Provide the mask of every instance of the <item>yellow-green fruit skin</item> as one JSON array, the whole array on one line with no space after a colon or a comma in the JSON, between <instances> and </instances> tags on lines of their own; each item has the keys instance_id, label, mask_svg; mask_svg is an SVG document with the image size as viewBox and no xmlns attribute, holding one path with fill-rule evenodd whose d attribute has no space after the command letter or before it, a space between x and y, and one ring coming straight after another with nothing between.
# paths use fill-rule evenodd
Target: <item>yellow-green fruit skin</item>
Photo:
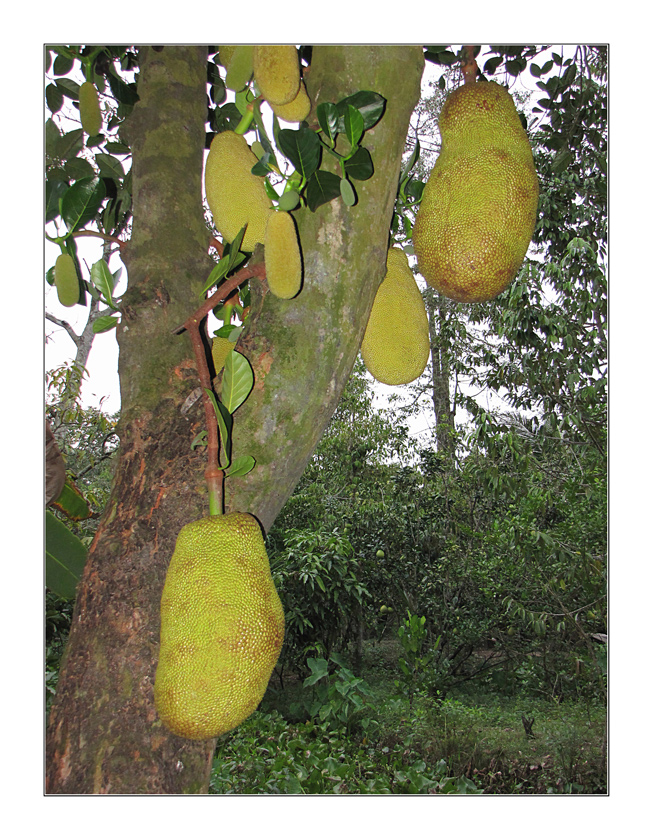
<instances>
[{"instance_id":1,"label":"yellow-green fruit skin","mask_svg":"<svg viewBox=\"0 0 653 840\"><path fill-rule=\"evenodd\" d=\"M302 282L302 260L297 232L293 218L288 212L278 211L272 213L268 220L265 239L265 265L267 282L271 292L277 297L284 299L294 298L300 290Z\"/></svg>"},{"instance_id":2,"label":"yellow-green fruit skin","mask_svg":"<svg viewBox=\"0 0 653 840\"><path fill-rule=\"evenodd\" d=\"M188 739L201 740L216 737L236 727L254 711L262 699L283 643L284 627L283 609L274 585L260 527L254 517L245 513L232 513L222 516L209 516L184 526L180 531L164 585L161 602L160 650L154 689L155 705L160 718L171 732Z\"/></svg>"},{"instance_id":3,"label":"yellow-green fruit skin","mask_svg":"<svg viewBox=\"0 0 653 840\"><path fill-rule=\"evenodd\" d=\"M231 90L237 92L243 90L251 78L253 71L253 45L236 45L227 54L227 72L225 82L226 87Z\"/></svg>"},{"instance_id":4,"label":"yellow-green fruit skin","mask_svg":"<svg viewBox=\"0 0 653 840\"><path fill-rule=\"evenodd\" d=\"M102 117L97 89L93 83L87 81L80 86L79 95L80 120L84 131L90 136L94 136L100 133L102 126Z\"/></svg>"},{"instance_id":5,"label":"yellow-green fruit skin","mask_svg":"<svg viewBox=\"0 0 653 840\"><path fill-rule=\"evenodd\" d=\"M428 361L430 351L428 318L423 300L405 254L400 248L390 248L387 258L387 273L377 291L361 347L362 358L367 369L377 381L390 385L406 384L415 380L422 374Z\"/></svg>"},{"instance_id":6,"label":"yellow-green fruit skin","mask_svg":"<svg viewBox=\"0 0 653 840\"><path fill-rule=\"evenodd\" d=\"M530 145L511 97L506 89L494 82L478 82L457 88L446 100L439 119L442 148L425 188L413 230L413 243L419 270L430 285L442 294L456 301L469 303L488 301L500 294L513 280L523 261L533 234L536 219L539 188Z\"/></svg>"},{"instance_id":7,"label":"yellow-green fruit skin","mask_svg":"<svg viewBox=\"0 0 653 840\"><path fill-rule=\"evenodd\" d=\"M73 258L68 254L60 254L57 258L55 265L54 279L59 301L63 306L70 307L75 305L79 302L80 294L79 282Z\"/></svg>"},{"instance_id":8,"label":"yellow-green fruit skin","mask_svg":"<svg viewBox=\"0 0 653 840\"><path fill-rule=\"evenodd\" d=\"M223 368L228 354L235 347L235 343L224 337L220 336L212 338L212 357L214 364L215 374L217 375Z\"/></svg>"},{"instance_id":9,"label":"yellow-green fruit skin","mask_svg":"<svg viewBox=\"0 0 653 840\"><path fill-rule=\"evenodd\" d=\"M300 87L300 76L298 52L294 45L258 45L254 47L253 62L255 80L261 94L271 106L281 106L292 102L298 94Z\"/></svg>"},{"instance_id":10,"label":"yellow-green fruit skin","mask_svg":"<svg viewBox=\"0 0 653 840\"><path fill-rule=\"evenodd\" d=\"M270 207L270 201L266 193L262 177L252 174L251 170L258 160L249 147L244 137L231 131L226 131L217 135L212 141L205 167L205 187L207 199L215 225L226 241L231 242L246 223L247 227L241 247L245 251L253 251L257 243L263 243Z\"/></svg>"},{"instance_id":11,"label":"yellow-green fruit skin","mask_svg":"<svg viewBox=\"0 0 653 840\"><path fill-rule=\"evenodd\" d=\"M300 122L306 119L310 113L311 105L304 83L302 81L298 95L292 101L285 105L278 106L273 106L273 110L278 118L287 122Z\"/></svg>"}]
</instances>

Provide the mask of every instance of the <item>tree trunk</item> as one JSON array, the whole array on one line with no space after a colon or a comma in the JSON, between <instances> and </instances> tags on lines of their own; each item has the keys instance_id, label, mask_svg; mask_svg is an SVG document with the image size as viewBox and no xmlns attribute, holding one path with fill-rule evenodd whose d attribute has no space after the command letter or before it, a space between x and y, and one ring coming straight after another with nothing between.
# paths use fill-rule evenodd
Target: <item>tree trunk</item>
<instances>
[{"instance_id":1,"label":"tree trunk","mask_svg":"<svg viewBox=\"0 0 653 840\"><path fill-rule=\"evenodd\" d=\"M52 793L182 793L207 791L214 741L193 742L171 735L159 722L153 702L153 685L158 653L160 595L177 534L183 525L208 514L203 453L190 445L204 424L200 400L187 402L198 383L188 337L171 334L195 309L210 266L201 199L201 181L206 111L206 49L197 46L142 50L138 102L130 119L129 136L133 154L134 226L125 259L130 275L119 334L121 395L120 454L111 499L94 540L78 592L71 632L50 717L47 744L47 790ZM257 377L253 393L234 418L234 457L247 452L257 459L257 467L247 478L227 480L227 509L252 511L267 529L296 484L337 403L355 359L377 285L381 280L403 145L412 109L418 98L423 59L418 47L315 47L309 82L313 102L337 100L360 89L376 90L388 99L386 115L365 137L377 170L370 181L356 185L360 202L349 210L338 200L314 213L297 212L305 269L304 289L295 301L281 301L266 293L264 283L253 283L252 318L238 348L250 359Z\"/></svg>"},{"instance_id":2,"label":"tree trunk","mask_svg":"<svg viewBox=\"0 0 653 840\"><path fill-rule=\"evenodd\" d=\"M450 338L447 334L448 311L442 299L431 290L427 289L426 300L429 322L432 371L432 399L436 424L436 434L437 452L451 459L455 453L455 439L454 432L455 408L451 405L450 392Z\"/></svg>"}]
</instances>

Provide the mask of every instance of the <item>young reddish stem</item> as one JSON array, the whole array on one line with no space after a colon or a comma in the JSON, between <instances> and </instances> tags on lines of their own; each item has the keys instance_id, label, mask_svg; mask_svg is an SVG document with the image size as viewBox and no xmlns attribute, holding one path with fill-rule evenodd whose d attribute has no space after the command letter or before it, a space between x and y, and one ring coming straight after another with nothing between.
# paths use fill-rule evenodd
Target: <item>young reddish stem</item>
<instances>
[{"instance_id":1,"label":"young reddish stem","mask_svg":"<svg viewBox=\"0 0 653 840\"><path fill-rule=\"evenodd\" d=\"M255 276L265 278L265 263L260 263L255 266L243 268L219 287L215 293L205 300L196 312L173 332L178 335L186 329L189 333L195 357L201 388L207 428L207 465L205 474L212 506L217 506L221 514L223 508L224 473L219 464L219 445L218 422L213 404L209 394L213 388L201 330L205 319L211 310L234 294L240 285L246 280Z\"/></svg>"},{"instance_id":2,"label":"young reddish stem","mask_svg":"<svg viewBox=\"0 0 653 840\"><path fill-rule=\"evenodd\" d=\"M474 55L474 45L465 45L462 50L462 57L461 68L464 80L464 84L475 84L478 72L478 67Z\"/></svg>"}]
</instances>

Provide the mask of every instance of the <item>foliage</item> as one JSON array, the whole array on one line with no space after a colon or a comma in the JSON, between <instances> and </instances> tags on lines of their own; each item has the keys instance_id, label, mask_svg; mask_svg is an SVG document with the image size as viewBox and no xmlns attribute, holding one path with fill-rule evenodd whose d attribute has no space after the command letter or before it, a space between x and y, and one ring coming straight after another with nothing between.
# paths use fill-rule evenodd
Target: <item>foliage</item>
<instances>
[{"instance_id":1,"label":"foliage","mask_svg":"<svg viewBox=\"0 0 653 840\"><path fill-rule=\"evenodd\" d=\"M414 615L408 610L408 616L398 627L397 636L403 651L403 655L399 657L398 663L401 674L399 679L394 681L398 689L402 686L409 699L409 707L412 712L414 694L424 685L427 670L432 661L434 653L439 644L440 638L437 639L432 650L424 652L423 647L427 637L427 632L425 628L426 618Z\"/></svg>"},{"instance_id":2,"label":"foliage","mask_svg":"<svg viewBox=\"0 0 653 840\"><path fill-rule=\"evenodd\" d=\"M309 652L328 658L335 649L344 649L357 631L356 619L364 599L368 594L366 587L360 582L360 564L348 539L337 530L332 532L307 530L294 530L287 533L283 552L270 559L274 580L284 607L286 622L284 645L278 667L289 666L300 673Z\"/></svg>"},{"instance_id":3,"label":"foliage","mask_svg":"<svg viewBox=\"0 0 653 840\"><path fill-rule=\"evenodd\" d=\"M306 662L312 673L304 680L303 687L314 686L314 694L310 703L305 703L305 708L310 719L323 722L336 729L343 728L348 732L355 726L365 731L373 722L369 715L373 712L370 704L371 690L363 678L356 677L339 654L332 654L329 661L336 665L335 673L329 675L329 663L326 659L309 657Z\"/></svg>"}]
</instances>

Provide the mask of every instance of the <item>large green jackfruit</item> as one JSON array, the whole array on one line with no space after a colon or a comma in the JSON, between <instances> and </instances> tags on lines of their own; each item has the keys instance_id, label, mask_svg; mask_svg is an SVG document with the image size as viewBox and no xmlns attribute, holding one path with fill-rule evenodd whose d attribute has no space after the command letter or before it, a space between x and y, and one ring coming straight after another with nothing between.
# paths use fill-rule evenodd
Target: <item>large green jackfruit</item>
<instances>
[{"instance_id":1,"label":"large green jackfruit","mask_svg":"<svg viewBox=\"0 0 653 840\"><path fill-rule=\"evenodd\" d=\"M288 212L277 211L270 214L267 225L265 240L265 258L266 278L271 292L279 298L288 299L295 297L300 290L302 281L302 262L297 232L293 218Z\"/></svg>"},{"instance_id":2,"label":"large green jackfruit","mask_svg":"<svg viewBox=\"0 0 653 840\"><path fill-rule=\"evenodd\" d=\"M390 248L387 257L387 273L377 291L361 347L361 354L366 367L376 380L389 385L406 384L415 380L422 374L428 361L430 350L428 320L423 300L404 251L398 248Z\"/></svg>"},{"instance_id":3,"label":"large green jackfruit","mask_svg":"<svg viewBox=\"0 0 653 840\"><path fill-rule=\"evenodd\" d=\"M300 122L306 119L310 113L311 105L310 99L308 96L304 82L302 81L298 94L292 101L284 105L278 105L272 106L274 112L278 118L287 122Z\"/></svg>"},{"instance_id":4,"label":"large green jackfruit","mask_svg":"<svg viewBox=\"0 0 653 840\"><path fill-rule=\"evenodd\" d=\"M514 278L523 261L534 231L538 201L538 183L529 142L508 90L494 82L479 82L458 87L446 100L439 119L442 147L425 188L413 230L413 242L419 270L430 285L445 296L460 302L480 302L490 300L503 291Z\"/></svg>"},{"instance_id":5,"label":"large green jackfruit","mask_svg":"<svg viewBox=\"0 0 653 840\"><path fill-rule=\"evenodd\" d=\"M73 258L68 254L61 253L57 258L55 264L54 281L60 303L64 306L71 307L78 303L80 298L80 288L78 276Z\"/></svg>"},{"instance_id":6,"label":"large green jackfruit","mask_svg":"<svg viewBox=\"0 0 653 840\"><path fill-rule=\"evenodd\" d=\"M263 696L282 647L284 631L283 609L273 582L260 526L254 517L245 513L232 513L221 516L209 516L184 526L179 533L163 589L161 606L160 654L155 678L154 697L159 717L170 731L185 738L201 740L216 737L234 728L255 711Z\"/></svg>"},{"instance_id":7,"label":"large green jackfruit","mask_svg":"<svg viewBox=\"0 0 653 840\"><path fill-rule=\"evenodd\" d=\"M243 90L251 78L253 71L253 45L231 45L228 47L219 47L219 53L227 71L225 82L225 86L229 89L236 92Z\"/></svg>"},{"instance_id":8,"label":"large green jackfruit","mask_svg":"<svg viewBox=\"0 0 653 840\"><path fill-rule=\"evenodd\" d=\"M231 242L243 226L247 225L241 248L245 251L253 251L257 243L263 243L270 207L270 201L265 190L263 177L251 174L251 169L257 162L257 158L250 149L244 137L231 131L225 131L216 135L211 144L205 167L205 187L207 199L215 225L226 241Z\"/></svg>"},{"instance_id":9,"label":"large green jackfruit","mask_svg":"<svg viewBox=\"0 0 653 840\"><path fill-rule=\"evenodd\" d=\"M272 106L281 106L293 101L299 93L300 85L300 73L298 52L294 45L255 45L253 59L255 81L263 98Z\"/></svg>"},{"instance_id":10,"label":"large green jackfruit","mask_svg":"<svg viewBox=\"0 0 653 840\"><path fill-rule=\"evenodd\" d=\"M100 133L102 126L102 115L99 100L98 91L93 83L86 81L79 87L79 97L80 119L83 130L90 136L94 136Z\"/></svg>"}]
</instances>

